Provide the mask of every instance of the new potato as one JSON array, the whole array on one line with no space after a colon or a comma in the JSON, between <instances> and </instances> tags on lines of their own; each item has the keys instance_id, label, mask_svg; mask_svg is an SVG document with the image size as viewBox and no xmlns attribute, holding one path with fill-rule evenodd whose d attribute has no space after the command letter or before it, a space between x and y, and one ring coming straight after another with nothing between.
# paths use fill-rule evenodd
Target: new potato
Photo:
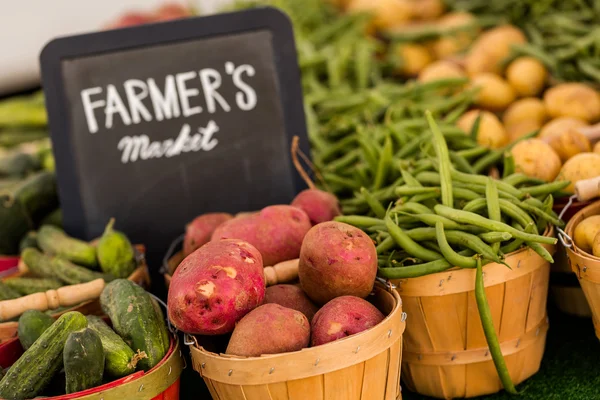
<instances>
[{"instance_id":1,"label":"new potato","mask_svg":"<svg viewBox=\"0 0 600 400\"><path fill-rule=\"evenodd\" d=\"M210 213L199 216L187 225L184 240L183 248L184 256L186 256L190 254L198 248L210 241L211 236L216 228L225 222L233 218L232 214L222 213Z\"/></svg>"},{"instance_id":2,"label":"new potato","mask_svg":"<svg viewBox=\"0 0 600 400\"><path fill-rule=\"evenodd\" d=\"M479 128L477 135L477 141L480 145L494 149L505 146L509 141L508 135L504 127L498 118L492 113L488 111L476 110L471 110L463 115L457 122L458 127L469 134L480 112L481 116Z\"/></svg>"},{"instance_id":3,"label":"new potato","mask_svg":"<svg viewBox=\"0 0 600 400\"><path fill-rule=\"evenodd\" d=\"M592 247L592 253L595 257L599 257L600 259L600 231L598 231L593 240Z\"/></svg>"},{"instance_id":4,"label":"new potato","mask_svg":"<svg viewBox=\"0 0 600 400\"><path fill-rule=\"evenodd\" d=\"M302 312L307 318L309 323L319 308L311 301L299 286L287 284L281 284L268 287L265 293L264 304L273 303L281 305L281 306Z\"/></svg>"},{"instance_id":5,"label":"new potato","mask_svg":"<svg viewBox=\"0 0 600 400\"><path fill-rule=\"evenodd\" d=\"M520 57L510 63L506 71L507 82L512 86L518 95L522 97L532 96L536 96L540 94L545 86L548 77L548 73L544 65L534 58L530 57Z\"/></svg>"},{"instance_id":6,"label":"new potato","mask_svg":"<svg viewBox=\"0 0 600 400\"><path fill-rule=\"evenodd\" d=\"M322 305L336 297L347 295L351 295L364 298L372 291L377 271L377 255L375 247L370 237L361 230L350 225L334 221L317 224L306 234L301 249L299 263L299 279L304 292L316 303Z\"/></svg>"},{"instance_id":7,"label":"new potato","mask_svg":"<svg viewBox=\"0 0 600 400\"><path fill-rule=\"evenodd\" d=\"M404 76L416 76L430 64L433 62L433 58L428 48L420 44L403 43L396 45L395 52L398 57L398 65L395 72Z\"/></svg>"},{"instance_id":8,"label":"new potato","mask_svg":"<svg viewBox=\"0 0 600 400\"><path fill-rule=\"evenodd\" d=\"M427 82L439 80L443 79L456 78L463 78L467 76L462 69L456 64L450 61L444 60L440 60L432 63L427 66L419 73L418 80L421 82Z\"/></svg>"},{"instance_id":9,"label":"new potato","mask_svg":"<svg viewBox=\"0 0 600 400\"><path fill-rule=\"evenodd\" d=\"M552 117L571 117L578 118L590 123L597 121L600 117L600 96L595 90L584 84L580 83L562 83L547 90L544 95L544 102L549 115Z\"/></svg>"},{"instance_id":10,"label":"new potato","mask_svg":"<svg viewBox=\"0 0 600 400\"><path fill-rule=\"evenodd\" d=\"M571 184L563 190L570 193L574 193L574 186L577 181L593 178L600 175L600 154L594 153L580 153L569 159L563 166L558 177L559 180L567 180L571 182Z\"/></svg>"},{"instance_id":11,"label":"new potato","mask_svg":"<svg viewBox=\"0 0 600 400\"><path fill-rule=\"evenodd\" d=\"M528 176L550 182L554 180L560 172L561 162L559 157L550 145L539 139L528 139L517 144L512 148L511 152L514 158L516 171L521 172Z\"/></svg>"},{"instance_id":12,"label":"new potato","mask_svg":"<svg viewBox=\"0 0 600 400\"><path fill-rule=\"evenodd\" d=\"M317 346L359 333L375 326L383 320L384 316L377 308L367 301L357 297L351 296L342 296L332 300L323 306L314 316L311 326L311 346Z\"/></svg>"},{"instance_id":13,"label":"new potato","mask_svg":"<svg viewBox=\"0 0 600 400\"><path fill-rule=\"evenodd\" d=\"M577 246L582 250L588 253L592 253L595 240L598 235L600 231L600 215L595 215L586 218L582 221L575 227L573 240Z\"/></svg>"},{"instance_id":14,"label":"new potato","mask_svg":"<svg viewBox=\"0 0 600 400\"><path fill-rule=\"evenodd\" d=\"M501 76L502 70L501 65L501 61L510 55L512 45L526 43L526 38L522 31L511 25L503 25L491 29L481 34L473 45L466 59L466 69L469 76L474 76L486 72L490 72Z\"/></svg>"},{"instance_id":15,"label":"new potato","mask_svg":"<svg viewBox=\"0 0 600 400\"><path fill-rule=\"evenodd\" d=\"M306 189L298 194L293 200L291 204L293 206L301 209L307 214L313 226L322 222L331 221L335 217L342 214L341 212L338 199L331 193L315 189Z\"/></svg>"},{"instance_id":16,"label":"new potato","mask_svg":"<svg viewBox=\"0 0 600 400\"><path fill-rule=\"evenodd\" d=\"M249 357L257 357L264 354L276 354L297 351L309 346L310 336L310 325L305 315L298 311L275 304L265 304L255 309L249 313L237 323L227 347L226 354Z\"/></svg>"},{"instance_id":17,"label":"new potato","mask_svg":"<svg viewBox=\"0 0 600 400\"><path fill-rule=\"evenodd\" d=\"M471 86L479 88L479 90L475 99L475 104L482 108L494 111L502 111L515 101L516 94L513 88L499 76L492 73L482 73L472 77Z\"/></svg>"},{"instance_id":18,"label":"new potato","mask_svg":"<svg viewBox=\"0 0 600 400\"><path fill-rule=\"evenodd\" d=\"M545 122L547 118L547 115L543 101L537 98L531 97L520 99L514 102L507 108L502 117L503 124L507 127L521 123L525 121L531 121L537 125L542 126Z\"/></svg>"},{"instance_id":19,"label":"new potato","mask_svg":"<svg viewBox=\"0 0 600 400\"><path fill-rule=\"evenodd\" d=\"M463 30L460 30L450 34L444 35L438 39L433 43L432 48L436 58L440 59L457 54L467 49L476 37L479 31L478 27L470 27ZM454 29L468 26L476 21L475 17L471 14L466 12L453 12L443 15L436 23L443 28Z\"/></svg>"}]
</instances>

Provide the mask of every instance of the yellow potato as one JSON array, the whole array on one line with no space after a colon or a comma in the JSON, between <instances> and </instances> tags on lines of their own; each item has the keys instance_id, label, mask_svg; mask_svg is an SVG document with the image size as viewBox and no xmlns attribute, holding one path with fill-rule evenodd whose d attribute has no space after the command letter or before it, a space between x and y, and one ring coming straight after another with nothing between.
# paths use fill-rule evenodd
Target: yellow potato
<instances>
[{"instance_id":1,"label":"yellow potato","mask_svg":"<svg viewBox=\"0 0 600 400\"><path fill-rule=\"evenodd\" d=\"M540 179L549 182L553 181L559 173L561 166L560 158L552 148L551 146L539 139L528 139L516 144L511 151L515 162L516 171L531 177Z\"/></svg>"},{"instance_id":2,"label":"yellow potato","mask_svg":"<svg viewBox=\"0 0 600 400\"><path fill-rule=\"evenodd\" d=\"M533 120L525 120L509 125L505 125L505 128L508 134L510 142L513 142L522 137L539 129L540 129L541 125L537 121Z\"/></svg>"},{"instance_id":3,"label":"yellow potato","mask_svg":"<svg viewBox=\"0 0 600 400\"><path fill-rule=\"evenodd\" d=\"M575 227L573 239L577 247L584 251L588 253L592 253L592 247L595 238L600 231L600 215L595 215L586 218L582 221Z\"/></svg>"},{"instance_id":4,"label":"yellow potato","mask_svg":"<svg viewBox=\"0 0 600 400\"><path fill-rule=\"evenodd\" d=\"M540 132L539 137L542 138L559 135L568 130L572 129L576 129L588 126L586 122L582 120L577 118L567 117L560 117L555 119L554 119L545 124Z\"/></svg>"},{"instance_id":5,"label":"yellow potato","mask_svg":"<svg viewBox=\"0 0 600 400\"><path fill-rule=\"evenodd\" d=\"M512 87L514 88L518 95L523 97L530 96L536 96L540 94L545 86L548 77L548 73L544 65L534 58L530 57L520 57L509 64L506 72L507 80Z\"/></svg>"},{"instance_id":6,"label":"yellow potato","mask_svg":"<svg viewBox=\"0 0 600 400\"><path fill-rule=\"evenodd\" d=\"M600 176L600 154L587 152L589 153L580 153L569 159L563 166L557 179L560 180L567 180L571 182L571 184L563 190L570 193L574 193L574 184L578 181L592 178Z\"/></svg>"},{"instance_id":7,"label":"yellow potato","mask_svg":"<svg viewBox=\"0 0 600 400\"><path fill-rule=\"evenodd\" d=\"M396 72L404 76L416 76L434 60L429 50L426 46L415 44L410 44L398 44L395 51L399 58L398 68L397 68Z\"/></svg>"},{"instance_id":8,"label":"yellow potato","mask_svg":"<svg viewBox=\"0 0 600 400\"><path fill-rule=\"evenodd\" d=\"M444 36L435 41L432 46L433 53L439 60L462 52L467 49L477 36L479 29L475 27L449 34ZM471 14L466 12L452 12L441 17L436 23L443 28L456 28L471 24L475 21L475 17Z\"/></svg>"},{"instance_id":9,"label":"yellow potato","mask_svg":"<svg viewBox=\"0 0 600 400\"><path fill-rule=\"evenodd\" d=\"M522 31L511 25L504 25L489 30L480 35L476 42L473 45L466 60L466 69L469 76L474 76L484 72L491 72L501 76L502 71L500 63L505 58L510 55L512 45L526 43L526 38Z\"/></svg>"},{"instance_id":10,"label":"yellow potato","mask_svg":"<svg viewBox=\"0 0 600 400\"><path fill-rule=\"evenodd\" d=\"M544 104L540 99L531 97L517 100L507 108L502 117L502 121L506 127L520 123L524 121L534 121L537 125L542 126L546 120L547 116Z\"/></svg>"},{"instance_id":11,"label":"yellow potato","mask_svg":"<svg viewBox=\"0 0 600 400\"><path fill-rule=\"evenodd\" d=\"M358 13L369 12L373 14L372 29L384 30L407 24L413 17L413 4L408 0L351 0L348 4L347 11L351 13L356 12Z\"/></svg>"},{"instance_id":12,"label":"yellow potato","mask_svg":"<svg viewBox=\"0 0 600 400\"><path fill-rule=\"evenodd\" d=\"M413 8L413 18L419 20L423 20L430 21L438 18L444 13L445 9L445 3L441 0L412 0Z\"/></svg>"},{"instance_id":13,"label":"yellow potato","mask_svg":"<svg viewBox=\"0 0 600 400\"><path fill-rule=\"evenodd\" d=\"M563 163L578 154L587 152L591 152L592 148L589 139L582 133L572 128L564 131L560 134L549 136L542 139L550 144L560 157Z\"/></svg>"},{"instance_id":14,"label":"yellow potato","mask_svg":"<svg viewBox=\"0 0 600 400\"><path fill-rule=\"evenodd\" d=\"M418 80L421 82L428 82L442 79L455 78L463 78L467 76L462 69L456 64L450 61L440 60L432 63L427 66L419 73Z\"/></svg>"},{"instance_id":15,"label":"yellow potato","mask_svg":"<svg viewBox=\"0 0 600 400\"><path fill-rule=\"evenodd\" d=\"M561 116L578 118L587 122L594 122L600 119L600 95L593 89L581 83L564 83L551 88L546 91L544 95L544 101L548 114L552 117L561 117Z\"/></svg>"},{"instance_id":16,"label":"yellow potato","mask_svg":"<svg viewBox=\"0 0 600 400\"><path fill-rule=\"evenodd\" d=\"M597 143L596 143L593 149L593 152L599 154L600 154L600 142L599 142Z\"/></svg>"},{"instance_id":17,"label":"yellow potato","mask_svg":"<svg viewBox=\"0 0 600 400\"><path fill-rule=\"evenodd\" d=\"M491 112L479 110L471 110L463 115L457 122L458 127L469 134L479 114L481 113L481 117L477 139L478 144L487 147L495 149L505 146L508 142L509 138L503 126L497 117Z\"/></svg>"},{"instance_id":18,"label":"yellow potato","mask_svg":"<svg viewBox=\"0 0 600 400\"><path fill-rule=\"evenodd\" d=\"M475 104L482 108L494 111L498 111L506 109L515 100L516 96L514 89L505 81L500 77L491 73L482 73L474 77L471 82L471 85L480 89L476 96Z\"/></svg>"}]
</instances>

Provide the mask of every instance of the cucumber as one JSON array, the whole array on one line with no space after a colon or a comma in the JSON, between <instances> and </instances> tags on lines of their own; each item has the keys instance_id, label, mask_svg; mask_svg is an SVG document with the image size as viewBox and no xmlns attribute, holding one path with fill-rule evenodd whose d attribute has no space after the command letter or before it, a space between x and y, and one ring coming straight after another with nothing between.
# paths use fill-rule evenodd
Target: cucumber
<instances>
[{"instance_id":1,"label":"cucumber","mask_svg":"<svg viewBox=\"0 0 600 400\"><path fill-rule=\"evenodd\" d=\"M124 279L116 279L105 287L100 297L100 302L102 309L111 320L114 329L135 352L141 351L146 353L147 357L139 361L138 366L146 371L158 364L167 353L169 346L169 336L165 321L155 310L151 296L143 289L131 281Z\"/></svg>"},{"instance_id":2,"label":"cucumber","mask_svg":"<svg viewBox=\"0 0 600 400\"><path fill-rule=\"evenodd\" d=\"M92 268L97 267L96 249L88 243L68 236L63 230L57 227L49 225L43 225L38 232L38 243L41 249L46 253L56 255L80 265Z\"/></svg>"},{"instance_id":3,"label":"cucumber","mask_svg":"<svg viewBox=\"0 0 600 400\"><path fill-rule=\"evenodd\" d=\"M36 249L38 248L37 241L37 232L35 231L29 231L21 240L19 244L19 248L22 253L25 249L30 248Z\"/></svg>"},{"instance_id":4,"label":"cucumber","mask_svg":"<svg viewBox=\"0 0 600 400\"><path fill-rule=\"evenodd\" d=\"M76 265L69 261L60 257L52 257L51 265L54 273L60 280L69 284L75 284L84 283L101 278L108 282L114 278L106 274L99 273L80 266Z\"/></svg>"},{"instance_id":5,"label":"cucumber","mask_svg":"<svg viewBox=\"0 0 600 400\"><path fill-rule=\"evenodd\" d=\"M25 248L21 254L21 258L31 273L41 277L52 278L58 278L57 274L54 271L52 264L52 257L42 253L38 250L33 248Z\"/></svg>"},{"instance_id":6,"label":"cucumber","mask_svg":"<svg viewBox=\"0 0 600 400\"><path fill-rule=\"evenodd\" d=\"M2 281L0 281L0 301L13 299L21 297L21 295L19 292L8 286Z\"/></svg>"},{"instance_id":7,"label":"cucumber","mask_svg":"<svg viewBox=\"0 0 600 400\"><path fill-rule=\"evenodd\" d=\"M96 332L100 337L104 351L105 357L105 372L112 377L117 378L125 376L133 373L139 360L146 357L145 353L135 353L120 336L113 331L103 320L100 316L88 316L88 327Z\"/></svg>"},{"instance_id":8,"label":"cucumber","mask_svg":"<svg viewBox=\"0 0 600 400\"><path fill-rule=\"evenodd\" d=\"M0 398L11 400L23 400L33 398L39 395L52 379L55 374L60 370L63 363L63 351L65 343L70 333L86 327L87 321L84 315L75 311L64 313L57 319L12 366L0 382Z\"/></svg>"},{"instance_id":9,"label":"cucumber","mask_svg":"<svg viewBox=\"0 0 600 400\"><path fill-rule=\"evenodd\" d=\"M131 243L125 234L114 230L113 227L115 221L113 217L109 222L104 232L97 245L97 256L102 272L109 273L117 278L127 278L136 268L135 252Z\"/></svg>"},{"instance_id":10,"label":"cucumber","mask_svg":"<svg viewBox=\"0 0 600 400\"><path fill-rule=\"evenodd\" d=\"M58 200L54 173L46 172L40 172L29 177L15 186L0 192L0 254L12 255L19 253L19 242L29 231L35 228L40 219L58 206Z\"/></svg>"},{"instance_id":11,"label":"cucumber","mask_svg":"<svg viewBox=\"0 0 600 400\"><path fill-rule=\"evenodd\" d=\"M6 285L20 293L22 295L27 295L40 292L44 292L48 290L54 290L64 286L62 282L58 280L50 278L35 278L18 277L14 278L9 278L3 281Z\"/></svg>"},{"instance_id":12,"label":"cucumber","mask_svg":"<svg viewBox=\"0 0 600 400\"><path fill-rule=\"evenodd\" d=\"M51 316L37 310L28 310L21 315L18 321L19 322L18 329L18 337L23 349L27 350L55 321Z\"/></svg>"},{"instance_id":13,"label":"cucumber","mask_svg":"<svg viewBox=\"0 0 600 400\"><path fill-rule=\"evenodd\" d=\"M13 177L18 178L22 178L35 171L40 169L40 164L38 159L28 154L17 152L18 153L13 153L0 157L0 177L9 178Z\"/></svg>"},{"instance_id":14,"label":"cucumber","mask_svg":"<svg viewBox=\"0 0 600 400\"><path fill-rule=\"evenodd\" d=\"M57 208L57 209L51 212L47 215L40 221L41 225L51 225L62 229L63 224L62 223L62 210L61 208Z\"/></svg>"},{"instance_id":15,"label":"cucumber","mask_svg":"<svg viewBox=\"0 0 600 400\"><path fill-rule=\"evenodd\" d=\"M65 389L67 394L73 393L89 389L98 386L102 383L105 359L102 343L100 338L96 332L88 328L71 333L66 340L63 352L63 359L66 381Z\"/></svg>"}]
</instances>

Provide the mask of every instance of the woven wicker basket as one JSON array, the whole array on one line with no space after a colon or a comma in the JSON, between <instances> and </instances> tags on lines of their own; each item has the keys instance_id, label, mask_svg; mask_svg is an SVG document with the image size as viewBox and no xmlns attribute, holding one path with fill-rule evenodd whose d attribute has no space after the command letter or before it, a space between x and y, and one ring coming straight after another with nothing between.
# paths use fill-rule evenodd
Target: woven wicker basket
<instances>
[{"instance_id":1,"label":"woven wicker basket","mask_svg":"<svg viewBox=\"0 0 600 400\"><path fill-rule=\"evenodd\" d=\"M409 389L424 395L440 398L472 397L499 392L502 386L487 347L474 295L475 271L470 269L458 269L416 278L393 281L402 297L405 309L410 318L404 337L404 347L402 377ZM494 323L512 380L517 384L528 378L538 371L543 354L548 326L546 311L550 265L532 250L522 249L507 256L505 260L512 270L501 264L489 264L484 267L484 284ZM556 246L545 246L552 254Z\"/></svg>"},{"instance_id":2,"label":"woven wicker basket","mask_svg":"<svg viewBox=\"0 0 600 400\"><path fill-rule=\"evenodd\" d=\"M595 257L585 252L572 243L570 248L566 249L571 269L576 275L578 279L592 313L593 320L596 332L596 336L600 339L600 258ZM600 200L585 208L572 217L565 230L566 234L572 238L575 229L578 224L586 218L593 215L600 215Z\"/></svg>"},{"instance_id":3,"label":"woven wicker basket","mask_svg":"<svg viewBox=\"0 0 600 400\"><path fill-rule=\"evenodd\" d=\"M214 400L265 400L269 399L288 400L396 400L401 398L400 379L400 365L402 353L402 336L405 326L401 299L395 290L386 290L378 284L371 300L387 316L384 321L367 331L327 344L295 352L257 357L245 358L209 352L196 343L190 347L193 367L204 379Z\"/></svg>"}]
</instances>

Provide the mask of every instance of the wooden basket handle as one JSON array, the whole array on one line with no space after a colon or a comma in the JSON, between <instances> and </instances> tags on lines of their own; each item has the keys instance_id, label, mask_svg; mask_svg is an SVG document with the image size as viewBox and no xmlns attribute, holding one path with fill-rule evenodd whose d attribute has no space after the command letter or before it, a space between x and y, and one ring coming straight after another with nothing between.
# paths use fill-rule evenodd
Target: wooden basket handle
<instances>
[{"instance_id":1,"label":"wooden basket handle","mask_svg":"<svg viewBox=\"0 0 600 400\"><path fill-rule=\"evenodd\" d=\"M269 266L264 268L265 281L267 286L272 286L278 284L285 283L293 281L298 278L298 271L299 259L294 259L292 260L284 261L273 266Z\"/></svg>"},{"instance_id":2,"label":"wooden basket handle","mask_svg":"<svg viewBox=\"0 0 600 400\"><path fill-rule=\"evenodd\" d=\"M575 183L575 193L579 201L587 201L600 196L600 176L597 177L579 181Z\"/></svg>"},{"instance_id":3,"label":"wooden basket handle","mask_svg":"<svg viewBox=\"0 0 600 400\"><path fill-rule=\"evenodd\" d=\"M86 283L65 286L55 290L49 290L45 292L36 293L15 299L0 301L0 320L5 321L16 317L28 310L33 310L43 311L55 309L61 307L66 307L73 306L86 301L98 298L104 288L105 284L104 279L97 279Z\"/></svg>"}]
</instances>

